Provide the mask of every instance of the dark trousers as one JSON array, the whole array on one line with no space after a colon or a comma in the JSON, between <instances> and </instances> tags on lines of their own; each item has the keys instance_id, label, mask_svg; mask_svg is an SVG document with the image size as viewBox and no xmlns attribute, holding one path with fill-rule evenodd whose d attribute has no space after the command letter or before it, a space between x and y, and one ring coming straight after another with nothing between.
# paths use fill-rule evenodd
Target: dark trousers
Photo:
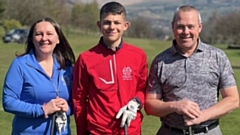
<instances>
[{"instance_id":1,"label":"dark trousers","mask_svg":"<svg viewBox=\"0 0 240 135\"><path fill-rule=\"evenodd\" d=\"M180 132L173 130L170 129L165 127L166 126L161 126L161 127L158 131L156 135L186 135L182 132ZM219 126L216 127L210 130L206 133L202 132L197 134L192 134L195 135L222 135L222 133Z\"/></svg>"}]
</instances>

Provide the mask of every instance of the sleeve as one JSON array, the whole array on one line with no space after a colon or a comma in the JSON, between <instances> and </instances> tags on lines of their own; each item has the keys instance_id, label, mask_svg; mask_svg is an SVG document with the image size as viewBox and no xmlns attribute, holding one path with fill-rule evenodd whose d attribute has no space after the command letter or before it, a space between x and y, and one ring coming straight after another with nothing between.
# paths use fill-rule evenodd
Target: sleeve
<instances>
[{"instance_id":1,"label":"sleeve","mask_svg":"<svg viewBox=\"0 0 240 135\"><path fill-rule=\"evenodd\" d=\"M23 87L24 79L24 75L21 68L21 64L18 59L15 59L10 66L8 71L6 75L3 87L3 95L2 99L3 107L6 112L9 112L19 116L33 118L39 117L43 117L44 116L44 112L42 108L42 105L38 104L32 104L21 100L21 96Z\"/></svg>"},{"instance_id":2,"label":"sleeve","mask_svg":"<svg viewBox=\"0 0 240 135\"><path fill-rule=\"evenodd\" d=\"M145 93L147 81L148 72L148 68L147 55L144 53L143 52L141 65L140 67L138 81L137 88L137 92L135 97L134 97L140 105L139 107L140 109L142 108L144 103L145 103Z\"/></svg>"},{"instance_id":3,"label":"sleeve","mask_svg":"<svg viewBox=\"0 0 240 135\"><path fill-rule=\"evenodd\" d=\"M88 76L86 66L85 66L81 57L81 55L80 55L74 67L73 78L73 90L72 95L74 106L74 114L77 130L77 134L80 135L86 135L87 133L87 99L88 91L87 93L88 85Z\"/></svg>"},{"instance_id":4,"label":"sleeve","mask_svg":"<svg viewBox=\"0 0 240 135\"><path fill-rule=\"evenodd\" d=\"M230 62L228 58L224 52L222 51L221 50L222 54L219 55L220 59L220 66L219 64L220 70L220 89L229 88L227 87L235 86L236 84L235 78L234 77L234 73Z\"/></svg>"},{"instance_id":5,"label":"sleeve","mask_svg":"<svg viewBox=\"0 0 240 135\"><path fill-rule=\"evenodd\" d=\"M161 66L158 61L158 57L156 56L152 62L149 73L147 85L146 92L147 95L148 93L155 94L162 94L161 88L162 89L160 84L159 82L159 78Z\"/></svg>"}]
</instances>

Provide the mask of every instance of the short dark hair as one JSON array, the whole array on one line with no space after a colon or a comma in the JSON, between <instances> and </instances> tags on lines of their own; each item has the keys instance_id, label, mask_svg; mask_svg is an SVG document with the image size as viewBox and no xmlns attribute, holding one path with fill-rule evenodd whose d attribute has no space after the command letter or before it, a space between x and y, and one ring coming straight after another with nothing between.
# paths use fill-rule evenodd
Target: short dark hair
<instances>
[{"instance_id":1,"label":"short dark hair","mask_svg":"<svg viewBox=\"0 0 240 135\"><path fill-rule=\"evenodd\" d=\"M104 14L106 14L110 13L115 15L116 14L123 14L126 19L126 11L125 7L121 4L117 2L109 2L105 4L104 4L101 9L100 12L100 20L102 19Z\"/></svg>"},{"instance_id":2,"label":"short dark hair","mask_svg":"<svg viewBox=\"0 0 240 135\"><path fill-rule=\"evenodd\" d=\"M36 25L41 22L48 22L52 24L55 29L55 30L58 35L59 39L59 43L55 48L53 53L56 55L56 58L60 64L60 68L62 69L66 69L68 66L69 65L73 65L75 62L75 56L71 47L69 43L63 33L58 23L53 20L53 19L47 17L40 19L33 23L30 29L30 30L26 43L26 49L24 54L18 56L22 56L26 54L30 53L31 50L33 50L35 54L35 49L33 41L33 38Z\"/></svg>"}]
</instances>

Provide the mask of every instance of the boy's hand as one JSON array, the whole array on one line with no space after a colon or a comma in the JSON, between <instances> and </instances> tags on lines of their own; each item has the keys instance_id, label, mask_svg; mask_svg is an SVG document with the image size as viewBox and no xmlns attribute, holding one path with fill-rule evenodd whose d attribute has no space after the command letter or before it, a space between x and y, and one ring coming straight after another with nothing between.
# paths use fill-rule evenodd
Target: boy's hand
<instances>
[{"instance_id":1,"label":"boy's hand","mask_svg":"<svg viewBox=\"0 0 240 135\"><path fill-rule=\"evenodd\" d=\"M129 103L120 109L116 117L118 120L122 115L122 119L120 127L124 127L124 124L127 123L127 125L129 128L131 121L135 119L137 115L137 112L139 105L136 101L132 100L130 101L129 102Z\"/></svg>"}]
</instances>

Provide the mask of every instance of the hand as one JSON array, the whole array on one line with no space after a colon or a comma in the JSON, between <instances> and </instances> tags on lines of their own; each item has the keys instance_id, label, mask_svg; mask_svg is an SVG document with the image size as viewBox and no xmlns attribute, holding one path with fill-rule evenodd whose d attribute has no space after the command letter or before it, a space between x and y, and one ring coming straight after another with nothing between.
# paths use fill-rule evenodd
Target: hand
<instances>
[{"instance_id":1,"label":"hand","mask_svg":"<svg viewBox=\"0 0 240 135\"><path fill-rule=\"evenodd\" d=\"M131 121L135 119L137 115L137 112L139 105L136 101L132 100L130 101L129 102L129 103L120 109L116 117L118 119L122 116L121 124L120 127L124 127L125 123L126 123L129 128Z\"/></svg>"},{"instance_id":2,"label":"hand","mask_svg":"<svg viewBox=\"0 0 240 135\"><path fill-rule=\"evenodd\" d=\"M53 99L51 100L47 103L43 105L43 109L45 114L45 117L50 114L52 114L56 112L61 110L61 108L59 108L56 104L58 101L58 99Z\"/></svg>"},{"instance_id":3,"label":"hand","mask_svg":"<svg viewBox=\"0 0 240 135\"><path fill-rule=\"evenodd\" d=\"M67 112L69 108L69 107L65 99L57 97L56 99L53 99L47 103L43 105L43 109L45 114L45 117L47 117L47 115L52 114L58 111L62 111Z\"/></svg>"},{"instance_id":4,"label":"hand","mask_svg":"<svg viewBox=\"0 0 240 135\"><path fill-rule=\"evenodd\" d=\"M57 97L56 104L56 106L60 108L61 110L62 111L67 112L69 108L67 101L65 99Z\"/></svg>"},{"instance_id":5,"label":"hand","mask_svg":"<svg viewBox=\"0 0 240 135\"><path fill-rule=\"evenodd\" d=\"M206 121L206 117L203 110L202 112L201 110L199 117L195 118L189 118L189 117L185 115L183 116L186 127L187 126L197 125L205 121Z\"/></svg>"},{"instance_id":6,"label":"hand","mask_svg":"<svg viewBox=\"0 0 240 135\"><path fill-rule=\"evenodd\" d=\"M199 107L197 103L191 101L186 99L179 101L176 102L174 106L175 110L176 113L185 115L190 118L195 119L193 118L197 118L199 117L201 112Z\"/></svg>"}]
</instances>

